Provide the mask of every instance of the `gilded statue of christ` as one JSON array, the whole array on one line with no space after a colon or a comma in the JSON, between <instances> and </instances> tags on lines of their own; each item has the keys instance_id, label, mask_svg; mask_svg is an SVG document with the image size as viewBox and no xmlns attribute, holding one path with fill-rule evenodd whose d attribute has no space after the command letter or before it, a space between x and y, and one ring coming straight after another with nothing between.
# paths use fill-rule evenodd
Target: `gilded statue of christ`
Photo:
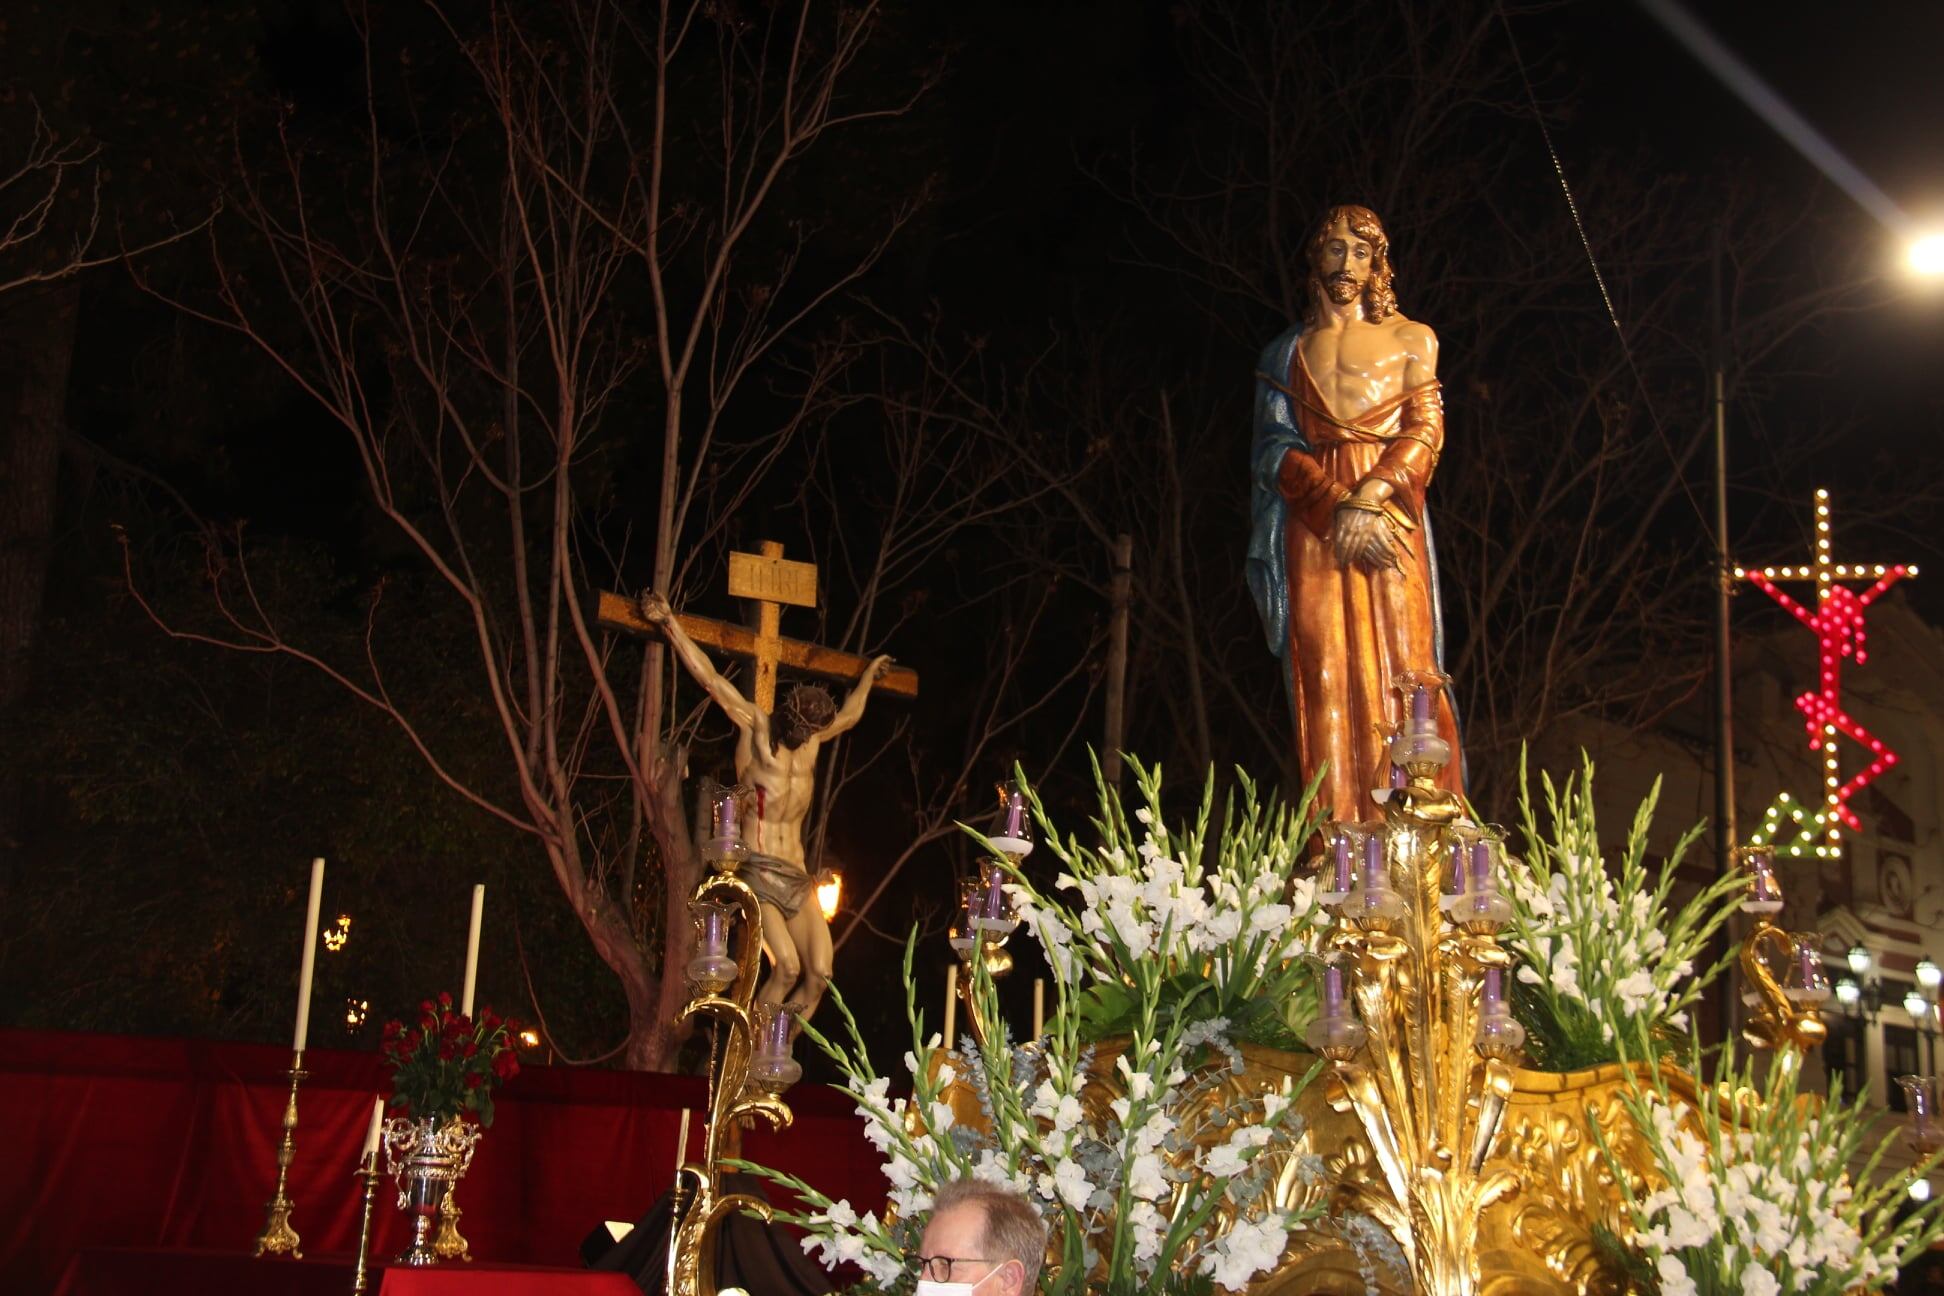
<instances>
[{"instance_id":1,"label":"gilded statue of christ","mask_svg":"<svg viewBox=\"0 0 1944 1296\"><path fill-rule=\"evenodd\" d=\"M1396 685L1406 673L1436 671L1442 658L1437 572L1424 496L1445 441L1435 333L1398 310L1388 238L1374 212L1354 205L1330 208L1309 240L1308 313L1265 350L1256 373L1255 432L1251 463L1253 523L1246 573L1273 651L1282 661L1292 714L1296 760L1305 782L1327 768L1318 800L1339 821L1376 818L1373 790L1388 787L1387 740L1408 713ZM1456 721L1446 690L1434 704L1439 730L1454 751L1440 781L1456 792L1462 780Z\"/></svg>"}]
</instances>

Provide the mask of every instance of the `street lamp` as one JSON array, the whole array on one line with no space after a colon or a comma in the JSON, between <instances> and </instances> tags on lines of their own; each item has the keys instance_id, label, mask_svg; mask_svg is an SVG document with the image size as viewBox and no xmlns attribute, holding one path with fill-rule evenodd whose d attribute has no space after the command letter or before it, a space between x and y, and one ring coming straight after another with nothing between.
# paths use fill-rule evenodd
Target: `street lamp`
<instances>
[{"instance_id":1,"label":"street lamp","mask_svg":"<svg viewBox=\"0 0 1944 1296\"><path fill-rule=\"evenodd\" d=\"M1879 978L1871 977L1872 957L1868 949L1857 943L1846 952L1845 961L1853 976L1840 978L1835 987L1835 996L1848 1015L1874 1020L1882 1005L1882 984Z\"/></svg>"},{"instance_id":2,"label":"street lamp","mask_svg":"<svg viewBox=\"0 0 1944 1296\"><path fill-rule=\"evenodd\" d=\"M1935 1053L1938 1030L1939 1005L1937 998L1940 969L1927 958L1918 966L1917 973L1920 985L1907 992L1903 1000L1903 1006L1910 1017L1914 1028L1923 1038L1925 1046L1925 1075L1936 1075Z\"/></svg>"},{"instance_id":3,"label":"street lamp","mask_svg":"<svg viewBox=\"0 0 1944 1296\"><path fill-rule=\"evenodd\" d=\"M1916 964L1914 971L1919 987L1926 992L1931 1000L1936 1001L1940 985L1944 985L1944 969L1927 956Z\"/></svg>"},{"instance_id":4,"label":"street lamp","mask_svg":"<svg viewBox=\"0 0 1944 1296\"><path fill-rule=\"evenodd\" d=\"M1931 278L1944 276L1944 233L1933 233L1913 239L1907 247L1907 267L1912 274L1921 277Z\"/></svg>"}]
</instances>

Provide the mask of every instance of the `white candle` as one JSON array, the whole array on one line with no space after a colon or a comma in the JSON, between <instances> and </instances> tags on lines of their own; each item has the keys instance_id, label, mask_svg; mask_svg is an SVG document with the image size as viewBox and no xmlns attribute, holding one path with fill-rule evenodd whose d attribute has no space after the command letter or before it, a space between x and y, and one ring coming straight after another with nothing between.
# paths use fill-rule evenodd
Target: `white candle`
<instances>
[{"instance_id":1,"label":"white candle","mask_svg":"<svg viewBox=\"0 0 1944 1296\"><path fill-rule=\"evenodd\" d=\"M292 1049L300 1054L306 1047L310 1004L313 979L325 861L321 857L313 860L311 873L300 975L299 1000Z\"/></svg>"},{"instance_id":2,"label":"white candle","mask_svg":"<svg viewBox=\"0 0 1944 1296\"><path fill-rule=\"evenodd\" d=\"M476 884L472 893L469 931L461 1009L462 1014L471 1017L473 1010L483 908L484 884Z\"/></svg>"},{"instance_id":3,"label":"white candle","mask_svg":"<svg viewBox=\"0 0 1944 1296\"><path fill-rule=\"evenodd\" d=\"M1043 978L1036 978L1033 985L1033 1038L1038 1039L1044 1034L1044 999L1045 983Z\"/></svg>"},{"instance_id":4,"label":"white candle","mask_svg":"<svg viewBox=\"0 0 1944 1296\"><path fill-rule=\"evenodd\" d=\"M678 1136L676 1144L674 1171L679 1176L683 1166L690 1122L690 1110L685 1108L681 1110Z\"/></svg>"},{"instance_id":5,"label":"white candle","mask_svg":"<svg viewBox=\"0 0 1944 1296\"><path fill-rule=\"evenodd\" d=\"M371 1163L379 1150L384 1104L383 1098L379 1097L375 1100L372 1114L360 1160L364 1164Z\"/></svg>"},{"instance_id":6,"label":"white candle","mask_svg":"<svg viewBox=\"0 0 1944 1296\"><path fill-rule=\"evenodd\" d=\"M943 1025L943 1045L948 1052L953 1048L955 1039L956 1002L958 987L958 964L954 962L948 965L948 972Z\"/></svg>"}]
</instances>

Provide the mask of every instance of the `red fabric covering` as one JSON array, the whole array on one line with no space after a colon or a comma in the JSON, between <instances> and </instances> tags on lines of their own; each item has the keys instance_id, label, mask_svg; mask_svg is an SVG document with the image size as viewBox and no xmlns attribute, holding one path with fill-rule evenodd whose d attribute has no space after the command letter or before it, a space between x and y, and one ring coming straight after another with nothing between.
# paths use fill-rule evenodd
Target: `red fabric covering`
<instances>
[{"instance_id":1,"label":"red fabric covering","mask_svg":"<svg viewBox=\"0 0 1944 1296\"><path fill-rule=\"evenodd\" d=\"M56 1296L207 1296L212 1293L258 1296L344 1296L350 1289L355 1267L349 1259L257 1260L242 1252L119 1250L82 1251L69 1265ZM396 1268L370 1273L368 1290L382 1296L639 1296L633 1281L621 1274L475 1263L422 1269Z\"/></svg>"},{"instance_id":2,"label":"red fabric covering","mask_svg":"<svg viewBox=\"0 0 1944 1296\"><path fill-rule=\"evenodd\" d=\"M289 1052L274 1047L181 1040L0 1031L0 1292L30 1296L51 1292L70 1259L83 1248L251 1249L275 1181L275 1152L288 1085ZM503 1088L496 1117L457 1193L462 1229L479 1261L575 1267L580 1240L603 1219L632 1221L645 1212L671 1180L679 1111L697 1110L689 1153L697 1153L705 1086L700 1078L539 1066L525 1070ZM377 1053L308 1052L291 1175L292 1220L307 1258L354 1253L361 1191L352 1173L383 1074ZM841 1095L807 1086L789 1094L796 1124L780 1135L751 1131L744 1155L788 1171L863 1209L881 1209L887 1186L859 1122ZM373 1253L385 1258L403 1248L407 1229L388 1180L381 1184Z\"/></svg>"}]
</instances>

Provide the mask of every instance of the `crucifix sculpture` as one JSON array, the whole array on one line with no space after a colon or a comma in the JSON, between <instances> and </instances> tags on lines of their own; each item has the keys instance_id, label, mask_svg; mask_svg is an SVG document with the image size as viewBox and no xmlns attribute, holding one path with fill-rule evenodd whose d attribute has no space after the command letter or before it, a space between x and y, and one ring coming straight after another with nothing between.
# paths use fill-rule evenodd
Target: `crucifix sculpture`
<instances>
[{"instance_id":1,"label":"crucifix sculpture","mask_svg":"<svg viewBox=\"0 0 1944 1296\"><path fill-rule=\"evenodd\" d=\"M912 670L892 666L888 655L869 659L780 636L781 606L816 606L816 570L812 564L784 560L780 543L764 541L758 554L730 554L729 593L757 604L757 630L702 617L676 614L661 594L651 591L636 601L606 592L599 596L599 624L608 629L665 635L680 662L738 728L735 766L737 781L755 790L755 819L743 838L750 851L738 872L762 900L763 940L772 968L760 997L807 1018L813 1014L831 975L832 949L827 921L812 894L801 828L813 802L816 760L822 743L852 728L861 718L873 687L909 698L917 695L918 677ZM776 706L776 674L779 664L855 684L840 707L820 685L798 684ZM703 649L705 645L755 662L754 699L749 699L716 669Z\"/></svg>"}]
</instances>

